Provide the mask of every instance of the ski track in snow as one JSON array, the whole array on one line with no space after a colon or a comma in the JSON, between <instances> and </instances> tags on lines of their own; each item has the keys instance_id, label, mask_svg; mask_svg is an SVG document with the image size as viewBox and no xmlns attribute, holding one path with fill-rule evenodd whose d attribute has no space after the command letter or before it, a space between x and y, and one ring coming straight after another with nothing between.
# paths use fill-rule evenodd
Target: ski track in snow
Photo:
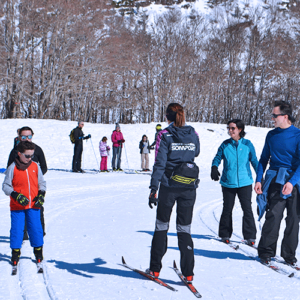
<instances>
[{"instance_id":1,"label":"ski track in snow","mask_svg":"<svg viewBox=\"0 0 300 300\"><path fill-rule=\"evenodd\" d=\"M0 199L0 299L23 300L47 299L64 300L91 299L118 300L195 299L194 295L179 281L177 276L171 268L174 258L180 265L180 259L176 233L176 207L173 211L168 236L168 251L163 260L160 278L178 290L178 292L172 292L124 268L120 263L123 255L129 265L144 270L148 267L151 236L155 227L155 209L150 210L147 203L150 177L123 173L93 174L89 173L83 174L49 170L45 176L47 187L45 206L46 233L44 251L44 274L37 274L33 251L28 241L24 242L17 276L11 276L9 237L10 220L8 198L2 192ZM280 266L291 272L295 272L296 280L277 273L252 260L257 256L257 251L239 243L241 250L236 251L217 240L219 219L222 209L222 194L220 185L210 179L211 162L221 142L227 138L226 125L193 123L200 137L201 152L196 161L200 168L200 186L197 193L192 230L195 253L195 286L204 299L218 300L222 299L239 300L300 299L298 290L300 286L298 273L287 266ZM0 147L0 167L5 167L7 159L16 129L27 124L35 130L34 141L43 148L49 168L64 169L70 168L73 152L68 135L76 123L50 120L0 120L7 130ZM121 125L126 142L128 161L124 151L122 155L122 168L140 170L140 158L138 144L143 134L147 134L151 142L154 136L156 123L151 124ZM259 157L268 129L246 127L247 136L253 143ZM241 240L242 212L239 202L236 198L233 214L233 242ZM85 134L92 133L93 139L100 138L113 130L115 125L87 124L84 129ZM90 143L84 143L83 162L84 169L95 169L96 165L94 153ZM285 224L283 219L276 253L280 253L280 245ZM155 158L153 150L150 155L150 166ZM254 194L252 200L254 214L256 207ZM257 240L261 237L258 229ZM5 176L0 174L2 181Z\"/></svg>"}]
</instances>

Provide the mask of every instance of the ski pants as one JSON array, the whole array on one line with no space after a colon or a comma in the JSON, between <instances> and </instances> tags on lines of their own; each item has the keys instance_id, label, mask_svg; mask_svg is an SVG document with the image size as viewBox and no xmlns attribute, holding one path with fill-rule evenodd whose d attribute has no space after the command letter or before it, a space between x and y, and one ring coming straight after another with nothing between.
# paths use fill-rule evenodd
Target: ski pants
<instances>
[{"instance_id":1,"label":"ski pants","mask_svg":"<svg viewBox=\"0 0 300 300\"><path fill-rule=\"evenodd\" d=\"M102 171L106 171L107 169L107 156L101 156L100 170Z\"/></svg>"},{"instance_id":2,"label":"ski pants","mask_svg":"<svg viewBox=\"0 0 300 300\"><path fill-rule=\"evenodd\" d=\"M40 219L43 230L43 236L45 236L46 235L45 228L44 211L44 209L43 205L40 209ZM24 233L23 240L28 240L27 230L27 226L26 217L25 215L25 220Z\"/></svg>"},{"instance_id":3,"label":"ski pants","mask_svg":"<svg viewBox=\"0 0 300 300\"><path fill-rule=\"evenodd\" d=\"M77 170L77 171L81 170L81 166L82 156L83 147L82 142L78 142L80 143L75 144L74 148L74 152L72 166L72 170Z\"/></svg>"},{"instance_id":4,"label":"ski pants","mask_svg":"<svg viewBox=\"0 0 300 300\"><path fill-rule=\"evenodd\" d=\"M196 190L177 188L171 188L160 185L157 210L156 225L151 248L150 270L156 272L160 272L162 265L162 259L167 250L167 234L169 227L170 218L175 201L177 202L177 216L176 221L178 242L181 258L180 263L182 274L185 276L190 276L194 275L193 271L194 267L194 248L191 236L191 228L193 209L196 197Z\"/></svg>"},{"instance_id":5,"label":"ski pants","mask_svg":"<svg viewBox=\"0 0 300 300\"><path fill-rule=\"evenodd\" d=\"M228 188L222 186L223 198L223 209L219 225L219 237L224 238L231 238L233 230L232 219L232 213L235 201L236 194L238 196L243 212L242 230L244 239L256 239L256 228L252 209L251 202L252 189L252 185L238 188Z\"/></svg>"},{"instance_id":6,"label":"ski pants","mask_svg":"<svg viewBox=\"0 0 300 300\"><path fill-rule=\"evenodd\" d=\"M22 245L23 238L23 234L25 218L26 217L27 228L29 236L31 247L39 247L44 244L43 239L43 231L40 218L40 209L26 209L24 210L19 210L11 211L11 220L10 241L10 245L11 249L20 249Z\"/></svg>"},{"instance_id":7,"label":"ski pants","mask_svg":"<svg viewBox=\"0 0 300 300\"><path fill-rule=\"evenodd\" d=\"M144 169L149 169L149 154L147 153L142 153L141 156L141 167L142 171Z\"/></svg>"},{"instance_id":8,"label":"ski pants","mask_svg":"<svg viewBox=\"0 0 300 300\"><path fill-rule=\"evenodd\" d=\"M113 147L113 151L112 164L112 168L115 169L115 168L120 169L121 167L121 158L122 148L121 146L119 147ZM116 165L116 159L117 161L117 168Z\"/></svg>"},{"instance_id":9,"label":"ski pants","mask_svg":"<svg viewBox=\"0 0 300 300\"><path fill-rule=\"evenodd\" d=\"M286 261L293 262L297 261L295 255L298 244L299 224L299 218L297 212L298 193L296 187L293 188L291 197L284 199L279 196L282 189L282 185L276 183L274 179L269 186L268 195L268 210L266 211L265 222L262 229L261 238L258 247L258 254L260 258L273 257L276 255L277 241L278 239L281 221L283 217L283 213L286 208L287 212L286 220L286 226L281 246L281 255Z\"/></svg>"}]
</instances>

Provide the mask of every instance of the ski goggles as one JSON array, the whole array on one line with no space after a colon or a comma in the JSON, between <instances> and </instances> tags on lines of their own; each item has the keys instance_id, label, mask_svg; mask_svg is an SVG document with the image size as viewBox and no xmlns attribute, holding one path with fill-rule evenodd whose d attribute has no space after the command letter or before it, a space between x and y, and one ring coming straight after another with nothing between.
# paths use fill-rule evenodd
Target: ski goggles
<instances>
[{"instance_id":1,"label":"ski goggles","mask_svg":"<svg viewBox=\"0 0 300 300\"><path fill-rule=\"evenodd\" d=\"M34 153L33 155L27 155L23 153L20 153L27 159L32 159L34 157Z\"/></svg>"},{"instance_id":2,"label":"ski goggles","mask_svg":"<svg viewBox=\"0 0 300 300\"><path fill-rule=\"evenodd\" d=\"M32 139L32 135L24 136L26 135L23 136L22 134L21 138L22 140L26 140L28 137L28 139Z\"/></svg>"}]
</instances>

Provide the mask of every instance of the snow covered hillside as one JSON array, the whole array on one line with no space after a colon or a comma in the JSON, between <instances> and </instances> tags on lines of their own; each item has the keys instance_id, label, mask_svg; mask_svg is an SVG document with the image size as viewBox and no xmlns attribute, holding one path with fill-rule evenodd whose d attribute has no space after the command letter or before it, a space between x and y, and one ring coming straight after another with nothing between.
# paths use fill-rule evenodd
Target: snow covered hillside
<instances>
[{"instance_id":1,"label":"snow covered hillside","mask_svg":"<svg viewBox=\"0 0 300 300\"><path fill-rule=\"evenodd\" d=\"M151 240L155 224L155 209L151 210L148 206L149 182L151 176L145 175L117 173L99 174L83 174L49 170L45 176L48 188L45 200L45 210L46 232L44 250L45 274L37 274L32 251L28 241L23 244L18 276L11 276L9 237L10 223L9 200L1 191L0 199L0 299L26 299L30 300L53 299L63 300L68 299L131 299L195 299L193 295L181 282L171 267L174 259L179 263L179 252L176 235L175 213L172 217L168 238L168 251L164 258L160 278L178 290L173 292L150 281L133 272L126 269L120 264L123 255L129 265L145 270L149 265L149 255ZM250 258L257 256L256 250L240 244L240 250L236 251L217 241L218 222L222 207L222 197L220 184L210 179L210 167L212 159L222 141L228 137L225 125L192 123L200 136L201 152L196 161L201 171L201 182L197 194L192 230L195 249L195 278L194 283L204 299L294 299L299 299L300 273L292 278L279 274ZM71 169L73 149L68 136L72 128L76 126L75 122L48 120L10 120L0 120L0 125L3 131L0 147L0 168L5 168L17 129L25 125L32 127L34 134L33 141L44 149L49 169ZM120 125L125 139L125 150L122 155L122 168L140 169L140 157L138 145L143 134L148 135L151 143L154 138L156 124ZM90 124L86 123L83 130L85 134L92 134L92 141L84 142L83 169L93 169L98 168L92 145L100 163L98 144L103 135L109 138L115 125ZM259 157L268 129L251 127L246 127L246 137L252 141ZM237 200L233 213L234 225L233 241L240 242L241 238L242 211ZM283 230L281 230L277 252L279 255ZM253 210L256 210L255 198L253 194ZM153 151L150 155L152 166L154 155ZM4 175L0 173L0 180L3 181ZM289 267L283 267L292 273ZM258 240L261 233L258 229Z\"/></svg>"}]
</instances>

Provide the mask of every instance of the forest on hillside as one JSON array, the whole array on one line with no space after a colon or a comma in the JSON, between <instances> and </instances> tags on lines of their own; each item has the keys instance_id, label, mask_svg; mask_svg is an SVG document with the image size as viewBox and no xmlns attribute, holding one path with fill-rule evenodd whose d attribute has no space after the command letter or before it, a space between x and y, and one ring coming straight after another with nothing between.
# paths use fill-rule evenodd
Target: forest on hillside
<instances>
[{"instance_id":1,"label":"forest on hillside","mask_svg":"<svg viewBox=\"0 0 300 300\"><path fill-rule=\"evenodd\" d=\"M300 34L300 7L298 1L293 0L286 10L270 5L242 11L231 6L231 1L223 1L219 9L213 9L209 19L200 12L191 9L189 14L183 12L179 7L173 6L150 22L146 11L132 14L120 14L113 2L109 4L96 0L23 0L0 0L0 118L48 118L62 120L80 120L97 123L127 123L163 121L167 103L179 101L185 108L188 121L222 123L232 118L242 118L248 125L261 126L271 126L270 116L274 100L285 100L291 102L295 110L296 126L300 121Z\"/></svg>"}]
</instances>

